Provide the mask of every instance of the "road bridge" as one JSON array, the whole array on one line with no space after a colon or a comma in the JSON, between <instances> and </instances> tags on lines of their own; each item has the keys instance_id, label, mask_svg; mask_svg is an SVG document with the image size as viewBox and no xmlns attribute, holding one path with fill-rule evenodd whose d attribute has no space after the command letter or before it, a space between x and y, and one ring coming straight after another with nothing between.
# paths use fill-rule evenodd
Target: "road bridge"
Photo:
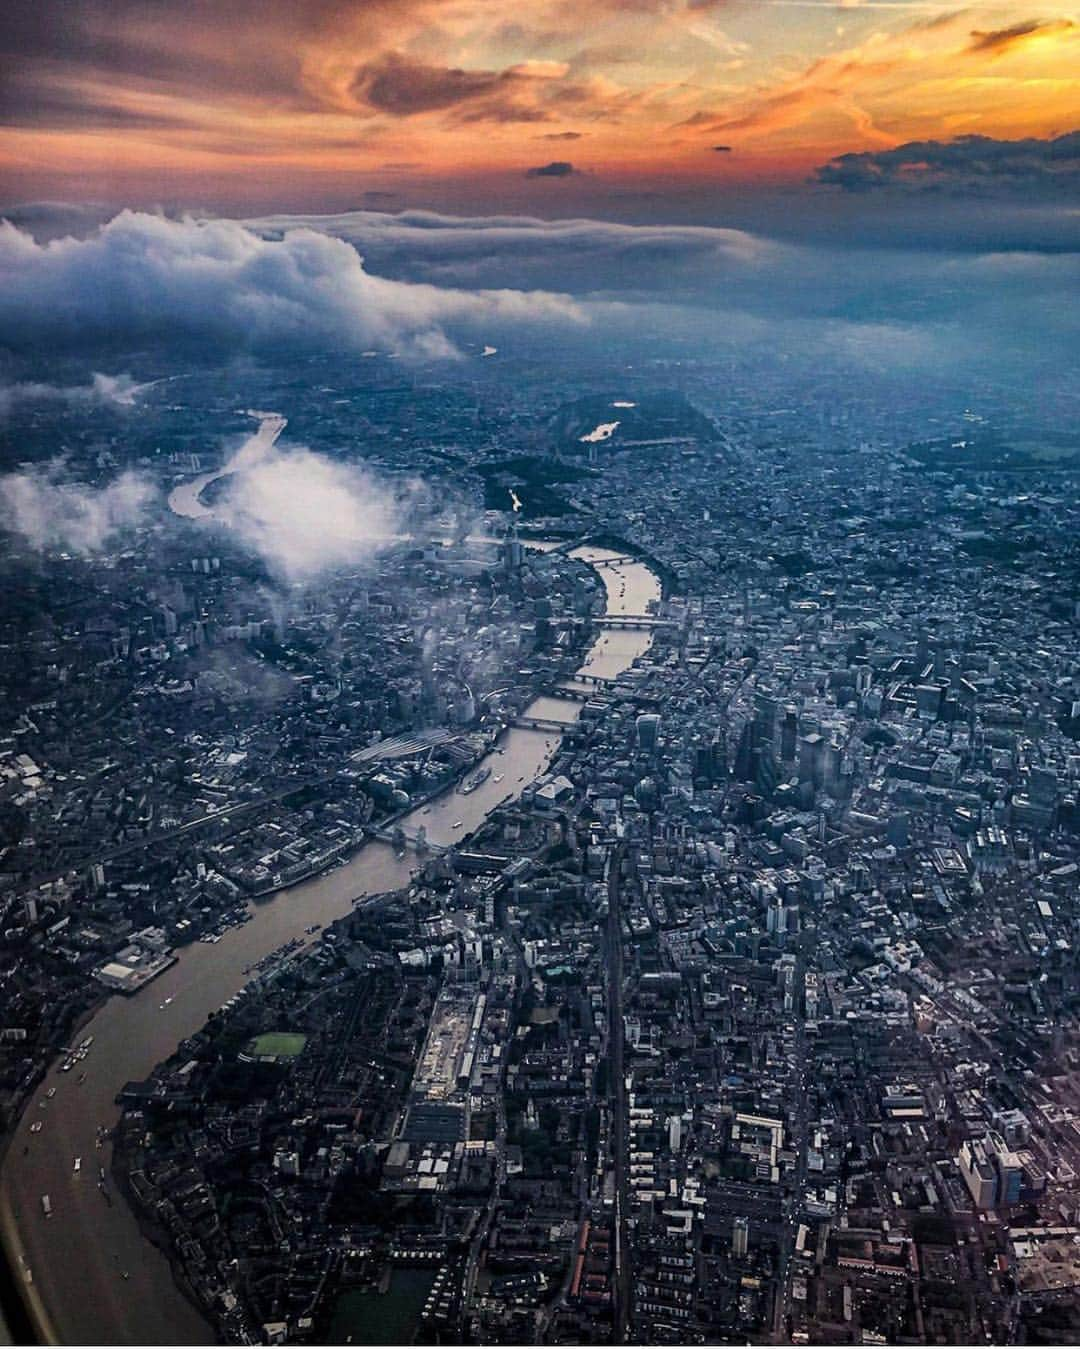
<instances>
[{"instance_id":1,"label":"road bridge","mask_svg":"<svg viewBox=\"0 0 1080 1349\"><path fill-rule=\"evenodd\" d=\"M399 826L383 826L369 831L371 837L390 844L404 843L405 846L421 853L441 855L449 851L448 846L428 839L425 833L422 839L419 831Z\"/></svg>"},{"instance_id":2,"label":"road bridge","mask_svg":"<svg viewBox=\"0 0 1080 1349\"><path fill-rule=\"evenodd\" d=\"M625 564L639 561L639 559L629 554L620 554L609 558L591 559L589 565L594 568L615 567Z\"/></svg>"},{"instance_id":3,"label":"road bridge","mask_svg":"<svg viewBox=\"0 0 1080 1349\"><path fill-rule=\"evenodd\" d=\"M513 719L512 725L519 728L556 732L560 734L572 733L580 730L580 724L576 721L561 721L549 718L520 716Z\"/></svg>"},{"instance_id":4,"label":"road bridge","mask_svg":"<svg viewBox=\"0 0 1080 1349\"><path fill-rule=\"evenodd\" d=\"M575 676L555 686L551 696L587 703L595 698L608 702L614 701L629 702L638 707L650 708L660 704L661 699L655 694L635 689L632 684L615 680L596 679L590 682L581 681Z\"/></svg>"},{"instance_id":5,"label":"road bridge","mask_svg":"<svg viewBox=\"0 0 1080 1349\"><path fill-rule=\"evenodd\" d=\"M572 687L566 684L555 685L551 693L552 697L586 703L595 698L604 696L604 689L585 686Z\"/></svg>"},{"instance_id":6,"label":"road bridge","mask_svg":"<svg viewBox=\"0 0 1080 1349\"><path fill-rule=\"evenodd\" d=\"M587 534L576 538L565 540L548 550L546 550L549 554L560 555L564 555L568 554L577 548L585 546L590 541L590 535ZM528 540L524 538L522 541L527 544Z\"/></svg>"},{"instance_id":7,"label":"road bridge","mask_svg":"<svg viewBox=\"0 0 1080 1349\"><path fill-rule=\"evenodd\" d=\"M601 617L594 620L597 627L614 630L647 630L672 629L676 626L672 620L649 615L622 614Z\"/></svg>"}]
</instances>

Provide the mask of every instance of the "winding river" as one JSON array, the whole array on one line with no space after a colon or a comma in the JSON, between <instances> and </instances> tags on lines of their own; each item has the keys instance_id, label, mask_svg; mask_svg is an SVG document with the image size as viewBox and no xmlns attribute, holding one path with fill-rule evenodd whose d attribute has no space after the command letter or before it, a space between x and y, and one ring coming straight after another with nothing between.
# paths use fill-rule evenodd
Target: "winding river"
<instances>
[{"instance_id":1,"label":"winding river","mask_svg":"<svg viewBox=\"0 0 1080 1349\"><path fill-rule=\"evenodd\" d=\"M111 1145L98 1146L97 1129L114 1125L118 1117L115 1096L129 1080L144 1078L246 982L245 970L314 924L327 925L347 913L357 900L404 885L420 864L415 856L398 857L388 845L372 843L341 868L282 891L254 908L251 922L227 932L217 944L196 943L182 950L177 964L133 997L110 997L75 1038L94 1037L81 1086L78 1072L59 1073L53 1065L19 1121L0 1172L0 1218L5 1246L41 1337L60 1344L213 1344L212 1328L175 1285L168 1260L143 1237L133 1214L110 1182L105 1192L98 1185L99 1166L109 1175ZM469 796L450 792L401 821L410 830L424 824L432 841L448 845L464 839L507 795L515 795L546 767L555 751L558 737L540 731L512 729L487 761L492 775ZM598 566L611 615L645 612L661 590L656 576L641 562ZM582 667L582 672L610 678L625 670L651 643L648 631L601 632ZM198 495L225 468L182 485L169 500L176 513L195 518L208 514ZM543 696L528 709L533 715L572 720L580 710L579 703ZM266 453L285 423L261 416L260 443ZM620 555L587 545L573 554L589 564ZM41 1195L50 1195L53 1216L42 1213Z\"/></svg>"},{"instance_id":2,"label":"winding river","mask_svg":"<svg viewBox=\"0 0 1080 1349\"><path fill-rule=\"evenodd\" d=\"M178 484L169 495L168 504L174 514L193 520L208 519L215 516L228 524L228 518L222 506L212 507L202 502L202 493L210 484L224 477L253 468L267 458L288 422L279 414L252 411L246 414L258 420L258 430L246 439L223 465Z\"/></svg>"}]
</instances>

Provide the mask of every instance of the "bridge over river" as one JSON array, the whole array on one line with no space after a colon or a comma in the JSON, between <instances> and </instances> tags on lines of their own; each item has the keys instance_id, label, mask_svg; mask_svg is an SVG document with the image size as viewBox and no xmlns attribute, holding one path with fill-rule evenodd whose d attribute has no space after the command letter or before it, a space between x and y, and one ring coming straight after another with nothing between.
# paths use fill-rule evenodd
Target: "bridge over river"
<instances>
[{"instance_id":1,"label":"bridge over river","mask_svg":"<svg viewBox=\"0 0 1080 1349\"><path fill-rule=\"evenodd\" d=\"M561 734L573 734L582 729L577 721L562 721L551 718L525 715L514 718L512 725L518 728L554 732Z\"/></svg>"},{"instance_id":2,"label":"bridge over river","mask_svg":"<svg viewBox=\"0 0 1080 1349\"><path fill-rule=\"evenodd\" d=\"M402 844L419 854L442 855L451 850L447 845L430 840L422 826L412 829L401 826L384 826L369 831L370 837L395 846Z\"/></svg>"},{"instance_id":3,"label":"bridge over river","mask_svg":"<svg viewBox=\"0 0 1080 1349\"><path fill-rule=\"evenodd\" d=\"M629 629L646 630L671 629L676 627L674 620L663 618L649 614L626 614L624 615L609 615L595 620L595 626L610 630L625 630Z\"/></svg>"}]
</instances>

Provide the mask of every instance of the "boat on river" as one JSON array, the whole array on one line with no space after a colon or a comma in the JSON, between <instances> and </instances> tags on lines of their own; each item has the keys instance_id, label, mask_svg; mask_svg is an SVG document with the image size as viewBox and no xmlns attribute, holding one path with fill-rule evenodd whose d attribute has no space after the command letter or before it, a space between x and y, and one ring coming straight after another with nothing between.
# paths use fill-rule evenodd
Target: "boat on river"
<instances>
[{"instance_id":1,"label":"boat on river","mask_svg":"<svg viewBox=\"0 0 1080 1349\"><path fill-rule=\"evenodd\" d=\"M491 775L491 769L487 767L481 767L462 781L458 789L461 794L467 795L477 790Z\"/></svg>"}]
</instances>

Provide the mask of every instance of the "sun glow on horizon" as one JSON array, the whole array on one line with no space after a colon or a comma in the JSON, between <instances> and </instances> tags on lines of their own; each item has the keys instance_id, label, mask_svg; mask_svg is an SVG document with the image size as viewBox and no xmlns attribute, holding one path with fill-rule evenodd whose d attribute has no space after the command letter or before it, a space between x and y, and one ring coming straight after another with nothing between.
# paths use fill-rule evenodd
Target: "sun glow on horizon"
<instances>
[{"instance_id":1,"label":"sun glow on horizon","mask_svg":"<svg viewBox=\"0 0 1080 1349\"><path fill-rule=\"evenodd\" d=\"M980 4L961 10L910 0L787 1L709 7L686 0L625 6L604 0L590 7L588 24L567 0L524 0L511 9L470 0L371 0L369 4L240 0L227 7L195 3L196 21L181 22L179 6L147 9L131 0L57 12L58 0L16 20L0 162L24 194L71 180L108 199L124 192L157 190L163 174L226 197L233 183L239 199L299 176L310 185L349 178L370 192L391 195L434 180L474 181L487 193L498 176L518 180L515 193L572 201L605 184L746 184L797 181L840 154L891 150L910 141L980 135L1003 139L1051 136L1080 126L1080 25L1056 5L1029 17L1014 5Z\"/></svg>"}]
</instances>

